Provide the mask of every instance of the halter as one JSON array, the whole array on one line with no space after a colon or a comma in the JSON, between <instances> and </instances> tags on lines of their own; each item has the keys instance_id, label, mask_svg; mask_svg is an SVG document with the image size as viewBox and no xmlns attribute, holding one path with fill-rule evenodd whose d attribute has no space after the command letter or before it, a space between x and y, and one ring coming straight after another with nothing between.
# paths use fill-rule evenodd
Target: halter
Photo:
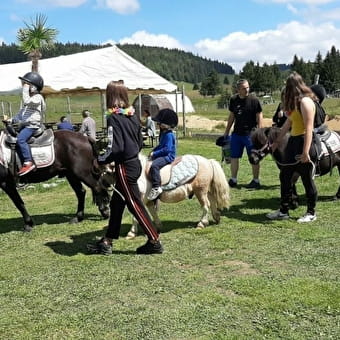
<instances>
[{"instance_id":1,"label":"halter","mask_svg":"<svg viewBox=\"0 0 340 340\"><path fill-rule=\"evenodd\" d=\"M271 145L270 144L268 140L267 143L263 145L260 149L253 149L252 148L251 153L253 153L259 157L261 159L265 157L267 153L269 153ZM265 152L266 151L268 152Z\"/></svg>"}]
</instances>

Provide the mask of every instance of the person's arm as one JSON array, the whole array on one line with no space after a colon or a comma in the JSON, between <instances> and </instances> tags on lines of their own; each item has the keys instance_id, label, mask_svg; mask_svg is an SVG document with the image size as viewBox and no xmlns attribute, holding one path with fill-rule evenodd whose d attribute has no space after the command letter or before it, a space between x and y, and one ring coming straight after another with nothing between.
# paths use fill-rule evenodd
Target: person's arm
<instances>
[{"instance_id":1,"label":"person's arm","mask_svg":"<svg viewBox=\"0 0 340 340\"><path fill-rule=\"evenodd\" d=\"M301 101L300 108L303 119L305 129L305 133L303 149L300 161L301 160L302 164L310 161L309 153L312 141L313 135L314 122L315 110L315 105L311 98L307 97L303 97Z\"/></svg>"},{"instance_id":2,"label":"person's arm","mask_svg":"<svg viewBox=\"0 0 340 340\"><path fill-rule=\"evenodd\" d=\"M281 128L280 134L278 136L275 142L272 143L271 148L273 152L276 150L281 141L283 137L287 134L291 127L291 120L289 119L287 119Z\"/></svg>"},{"instance_id":3,"label":"person's arm","mask_svg":"<svg viewBox=\"0 0 340 340\"><path fill-rule=\"evenodd\" d=\"M263 126L263 115L262 110L260 113L259 111L256 115L257 126L258 128L262 128Z\"/></svg>"},{"instance_id":4,"label":"person's arm","mask_svg":"<svg viewBox=\"0 0 340 340\"><path fill-rule=\"evenodd\" d=\"M231 110L230 112L227 123L226 129L224 135L227 136L229 135L230 131L231 128L235 120L235 116L233 112Z\"/></svg>"}]
</instances>

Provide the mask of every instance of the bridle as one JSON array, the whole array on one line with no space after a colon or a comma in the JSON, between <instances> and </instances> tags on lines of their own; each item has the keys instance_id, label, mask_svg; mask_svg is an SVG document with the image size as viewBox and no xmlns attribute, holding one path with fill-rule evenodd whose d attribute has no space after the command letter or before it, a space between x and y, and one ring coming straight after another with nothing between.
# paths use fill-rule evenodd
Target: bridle
<instances>
[{"instance_id":1,"label":"bridle","mask_svg":"<svg viewBox=\"0 0 340 340\"><path fill-rule=\"evenodd\" d=\"M255 155L261 159L265 157L271 150L271 144L268 140L260 149L253 149L252 148L251 153Z\"/></svg>"}]
</instances>

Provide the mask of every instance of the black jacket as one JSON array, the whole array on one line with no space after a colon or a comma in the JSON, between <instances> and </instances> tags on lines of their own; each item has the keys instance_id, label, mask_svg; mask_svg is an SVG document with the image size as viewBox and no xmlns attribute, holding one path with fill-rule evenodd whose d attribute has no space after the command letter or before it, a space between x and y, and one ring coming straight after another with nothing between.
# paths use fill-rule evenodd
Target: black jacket
<instances>
[{"instance_id":1,"label":"black jacket","mask_svg":"<svg viewBox=\"0 0 340 340\"><path fill-rule=\"evenodd\" d=\"M107 149L104 155L98 157L98 161L105 164L113 162L120 163L124 163L124 161L137 157L142 147L143 142L139 118L135 114L131 116L120 114L113 114L108 115L107 121L108 135L109 141Z\"/></svg>"}]
</instances>

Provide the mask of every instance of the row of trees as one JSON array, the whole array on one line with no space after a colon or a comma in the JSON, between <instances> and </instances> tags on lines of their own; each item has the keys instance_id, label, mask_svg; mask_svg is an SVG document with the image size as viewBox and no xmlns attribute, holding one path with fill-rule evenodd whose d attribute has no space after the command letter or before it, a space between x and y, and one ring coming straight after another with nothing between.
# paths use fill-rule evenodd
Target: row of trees
<instances>
[{"instance_id":1,"label":"row of trees","mask_svg":"<svg viewBox=\"0 0 340 340\"><path fill-rule=\"evenodd\" d=\"M234 76L233 85L235 84L237 80L242 78L246 79L250 82L252 91L260 95L271 94L276 91L280 91L284 84L289 72L295 71L301 74L307 84L311 85L317 81L319 84L323 85L328 93L332 93L340 88L340 52L333 46L329 52L328 51L323 59L319 51L314 62L306 62L301 58L294 56L292 64L284 70L282 70L282 65L275 64L271 65L265 63L261 66L253 61L247 62L239 74ZM225 103L231 95L234 86L229 86L223 87L219 75L213 70L202 82L199 87L196 83L193 89L199 90L200 94L206 96L212 96L221 95L221 104ZM224 84L229 84L226 76Z\"/></svg>"},{"instance_id":2,"label":"row of trees","mask_svg":"<svg viewBox=\"0 0 340 340\"><path fill-rule=\"evenodd\" d=\"M282 72L276 64L270 65L264 63L262 67L257 63L256 65L252 60L246 63L239 75L240 78L245 78L249 80L253 89L257 92L271 93L275 90L282 88L288 73L292 71L298 72L303 78L308 85L312 85L316 80L325 87L328 93L332 93L340 88L340 53L335 46L332 46L330 51L327 52L324 59L319 51L314 62L309 61L305 62L303 58L299 58L295 55L289 70Z\"/></svg>"}]
</instances>

